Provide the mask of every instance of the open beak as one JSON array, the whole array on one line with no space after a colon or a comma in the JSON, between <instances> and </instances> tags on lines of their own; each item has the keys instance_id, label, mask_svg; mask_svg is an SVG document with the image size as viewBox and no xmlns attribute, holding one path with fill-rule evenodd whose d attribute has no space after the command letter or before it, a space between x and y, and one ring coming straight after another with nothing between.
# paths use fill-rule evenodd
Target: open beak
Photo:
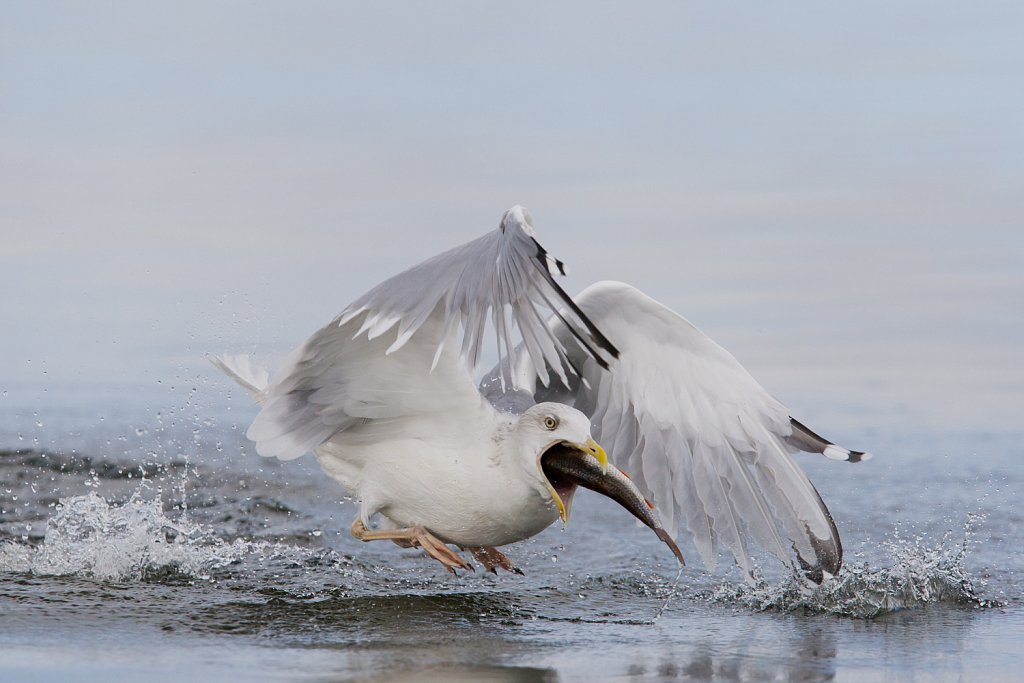
<instances>
[{"instance_id":1,"label":"open beak","mask_svg":"<svg viewBox=\"0 0 1024 683\"><path fill-rule=\"evenodd\" d=\"M653 506L627 475L617 468L609 465L604 450L591 440L583 446L577 444L555 443L538 458L542 473L551 491L563 523L567 523L573 494L578 486L590 489L615 501L652 530L673 552L680 564L684 564L684 558L674 540L661 523Z\"/></svg>"},{"instance_id":2,"label":"open beak","mask_svg":"<svg viewBox=\"0 0 1024 683\"><path fill-rule=\"evenodd\" d=\"M558 478L552 481L542 467L541 462L544 452L538 459L538 465L558 510L559 515L564 527L568 524L573 496L576 489L576 484L570 480ZM581 459L587 455L591 456L599 463L601 474L607 473L609 465L607 455L604 449L591 437L584 444L577 443L561 442L551 445L578 452Z\"/></svg>"},{"instance_id":3,"label":"open beak","mask_svg":"<svg viewBox=\"0 0 1024 683\"><path fill-rule=\"evenodd\" d=\"M589 438L587 442L583 445L575 444L570 445L595 457L601 466L602 474L606 474L608 470L608 459L605 451L593 438Z\"/></svg>"}]
</instances>

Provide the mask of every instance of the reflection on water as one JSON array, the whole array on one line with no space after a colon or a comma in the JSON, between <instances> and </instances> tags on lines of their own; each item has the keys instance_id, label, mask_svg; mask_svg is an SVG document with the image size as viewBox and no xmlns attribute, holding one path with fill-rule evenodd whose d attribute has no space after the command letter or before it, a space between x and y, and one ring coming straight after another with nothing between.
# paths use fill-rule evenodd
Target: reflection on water
<instances>
[{"instance_id":1,"label":"reflection on water","mask_svg":"<svg viewBox=\"0 0 1024 683\"><path fill-rule=\"evenodd\" d=\"M262 602L231 602L197 610L190 617L192 628L200 632L226 632L251 635L269 635L301 642L361 643L379 641L413 645L432 641L435 637L446 641L456 636L455 632L469 630L475 636L521 624L524 618L531 618L530 612L523 609L521 597L509 593L497 592L349 596L329 591L308 599L276 596Z\"/></svg>"},{"instance_id":2,"label":"reflection on water","mask_svg":"<svg viewBox=\"0 0 1024 683\"><path fill-rule=\"evenodd\" d=\"M554 670L528 667L471 666L412 668L395 671L365 679L369 683L458 683L462 682L499 683L555 683L561 679ZM325 683L332 679L323 679Z\"/></svg>"}]
</instances>

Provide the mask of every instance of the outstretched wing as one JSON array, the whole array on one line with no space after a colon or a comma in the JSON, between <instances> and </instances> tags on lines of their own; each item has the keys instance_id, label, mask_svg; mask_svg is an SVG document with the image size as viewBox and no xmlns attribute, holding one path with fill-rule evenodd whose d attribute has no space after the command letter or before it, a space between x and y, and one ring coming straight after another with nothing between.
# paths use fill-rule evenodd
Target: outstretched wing
<instances>
[{"instance_id":1,"label":"outstretched wing","mask_svg":"<svg viewBox=\"0 0 1024 683\"><path fill-rule=\"evenodd\" d=\"M441 254L381 283L350 306L292 353L265 392L262 409L247 432L261 454L289 460L313 449L340 432L366 420L388 420L391 428L414 433L409 424L429 415L436 421L482 402L469 374L478 362L488 317L497 333L499 357L516 359L518 353L512 343L514 328L518 326L528 358L540 369L541 384L549 384L549 366L566 386L573 372L565 344L545 323L550 310L557 312L565 339L575 339L573 355L579 347L602 368L617 353L556 283L552 271L565 271L562 263L550 257L536 239L527 212L518 206L505 213L498 229L478 239ZM462 343L458 349L460 326Z\"/></svg>"},{"instance_id":2,"label":"outstretched wing","mask_svg":"<svg viewBox=\"0 0 1024 683\"><path fill-rule=\"evenodd\" d=\"M359 329L372 339L397 326L397 336L388 353L403 347L442 301L445 331L438 345L437 354L450 338L447 332L461 325L463 333L460 353L472 369L477 369L489 316L496 332L498 356L516 366L520 352L524 348L543 386L549 385L549 367L565 385L574 371L563 341L553 335L545 320L552 311L564 326L565 339L573 338L598 365L606 368L617 351L554 280L554 274L565 274L564 263L550 256L536 239L528 211L517 205L506 212L497 230L428 260L378 285L343 311L338 321L341 325L365 312L367 316ZM516 327L524 340L518 347L512 343ZM502 383L510 379L501 372Z\"/></svg>"},{"instance_id":3,"label":"outstretched wing","mask_svg":"<svg viewBox=\"0 0 1024 683\"><path fill-rule=\"evenodd\" d=\"M262 407L245 435L255 442L258 454L285 460L296 458L320 446L340 432L374 421L376 435L420 437L427 434L458 430L458 419L467 420L481 410L487 411L469 373L455 352L446 350L434 358L444 321L439 310L422 323L420 333L395 353L385 353L395 340L394 332L369 339L359 332L365 313L339 325L337 318L316 332L287 358L279 372L258 399Z\"/></svg>"},{"instance_id":4,"label":"outstretched wing","mask_svg":"<svg viewBox=\"0 0 1024 683\"><path fill-rule=\"evenodd\" d=\"M568 389L555 386L535 390L535 399L570 403L590 416L596 433L615 465L629 472L655 505L666 527L674 536L685 523L706 565L714 566L719 544L724 543L748 576L752 569L747 543L750 538L796 570L790 548L796 549L796 563L809 578L820 582L825 573L835 574L841 565L842 549L837 529L820 496L790 455L795 450L816 451L834 457L856 461L867 454L852 453L826 441L790 417L785 407L769 395L734 358L681 316L626 284L607 282L592 285L575 299L579 307L620 350L619 361L609 372L588 360L584 353L569 353L585 381L573 381ZM558 337L568 340L559 320L550 321Z\"/></svg>"}]
</instances>

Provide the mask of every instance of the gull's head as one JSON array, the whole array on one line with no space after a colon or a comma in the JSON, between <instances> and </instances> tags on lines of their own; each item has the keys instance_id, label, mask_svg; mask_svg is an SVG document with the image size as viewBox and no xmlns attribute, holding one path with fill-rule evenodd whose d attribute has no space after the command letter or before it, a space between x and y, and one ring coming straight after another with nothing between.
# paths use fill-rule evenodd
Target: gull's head
<instances>
[{"instance_id":1,"label":"gull's head","mask_svg":"<svg viewBox=\"0 0 1024 683\"><path fill-rule=\"evenodd\" d=\"M536 237L533 227L532 221L532 217L529 212L525 207L519 205L515 205L504 213L499 228L504 233L516 229L521 229L528 237Z\"/></svg>"},{"instance_id":2,"label":"gull's head","mask_svg":"<svg viewBox=\"0 0 1024 683\"><path fill-rule=\"evenodd\" d=\"M539 482L550 495L564 525L568 520L576 484L563 480L551 480L542 467L542 456L554 446L560 445L579 452L581 458L591 456L597 459L603 468L607 468L607 456L604 450L592 437L589 418L579 410L563 404L546 402L534 405L520 416L516 428L517 434L527 453L532 459L532 472L539 478Z\"/></svg>"}]
</instances>

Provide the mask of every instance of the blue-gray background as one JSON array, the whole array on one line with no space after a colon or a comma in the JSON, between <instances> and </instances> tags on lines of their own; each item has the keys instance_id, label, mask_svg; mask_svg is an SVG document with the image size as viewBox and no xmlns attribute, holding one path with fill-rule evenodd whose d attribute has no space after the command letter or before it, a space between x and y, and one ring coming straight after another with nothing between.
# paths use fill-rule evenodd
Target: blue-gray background
<instances>
[{"instance_id":1,"label":"blue-gray background","mask_svg":"<svg viewBox=\"0 0 1024 683\"><path fill-rule=\"evenodd\" d=\"M509 10L496 3L0 2L0 614L0 671L22 680L224 680L338 680L401 668L442 681L486 665L499 680L935 680L1016 680L1024 627L1020 506L1024 394L1024 11L1019 3L517 3ZM815 596L811 609L783 588L745 589L726 564L714 576L692 565L676 585L665 548L596 496L580 496L572 526L508 548L527 577L448 576L415 553L347 538L353 505L309 460L260 461L241 435L255 408L202 358L207 352L248 351L270 366L353 299L388 275L495 227L506 207L528 205L543 243L571 266L570 292L602 278L624 279L681 312L730 350L803 421L844 444L877 452L877 459L857 466L801 458L841 528L848 561L836 595ZM870 621L847 619L847 598L883 609Z\"/></svg>"},{"instance_id":2,"label":"blue-gray background","mask_svg":"<svg viewBox=\"0 0 1024 683\"><path fill-rule=\"evenodd\" d=\"M683 313L737 355L770 390L821 428L1014 429L1023 406L1024 198L1024 12L1018 3L581 3L443 3L8 3L3 3L0 38L0 416L82 395L73 387L153 388L205 382L204 352L248 349L270 364L383 276L494 227L504 209L518 202L530 208L545 245L571 265L570 291L602 278L627 280Z\"/></svg>"}]
</instances>

